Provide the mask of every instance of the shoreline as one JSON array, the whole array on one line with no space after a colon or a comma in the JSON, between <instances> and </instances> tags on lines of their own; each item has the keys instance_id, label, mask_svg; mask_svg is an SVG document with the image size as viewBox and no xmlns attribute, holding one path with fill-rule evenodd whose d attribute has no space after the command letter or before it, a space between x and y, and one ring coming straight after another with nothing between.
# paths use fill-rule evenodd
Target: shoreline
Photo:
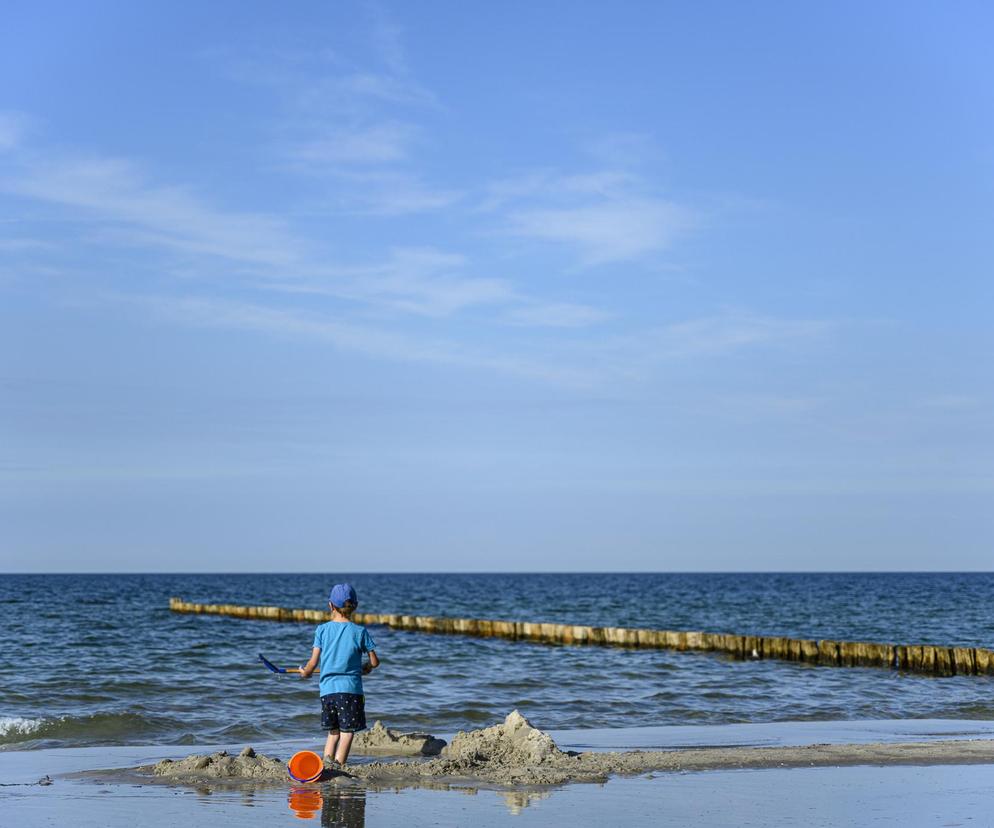
<instances>
[{"instance_id":1,"label":"shoreline","mask_svg":"<svg viewBox=\"0 0 994 828\"><path fill-rule=\"evenodd\" d=\"M373 786L418 787L426 783L456 783L469 787L483 785L545 787L588 782L603 783L616 776L635 776L658 773L839 767L866 765L885 766L911 765L994 764L994 738L937 738L915 741L875 741L766 746L749 745L677 747L663 750L577 751L560 748L549 734L537 729L515 710L503 722L478 730L458 733L449 743L419 734L445 747L415 759L408 750L404 759L353 761L344 769L327 767L320 779L309 785L369 784ZM192 754L183 759L165 758L153 764L104 770L92 775L106 783L143 781L154 784L246 786L259 785L292 785L282 758L263 754L246 745L237 756L224 750L206 754ZM377 723L382 733L396 736Z\"/></svg>"},{"instance_id":2,"label":"shoreline","mask_svg":"<svg viewBox=\"0 0 994 828\"><path fill-rule=\"evenodd\" d=\"M527 766L466 774L458 767L434 763L438 760L413 761L406 759L349 764L343 771L330 772L314 783L298 783L284 775L279 778L240 776L222 777L192 773L172 776L156 776L149 766L95 769L59 774L54 778L108 785L187 787L238 790L262 788L289 789L361 786L374 790L425 789L526 790L558 788L568 785L590 783L605 784L615 777L636 777L654 774L711 773L729 771L789 770L867 766L881 768L911 766L924 768L954 765L994 765L994 740L951 740L903 743L866 743L783 747L689 748L667 751L588 752L572 758L575 764L569 767Z\"/></svg>"},{"instance_id":3,"label":"shoreline","mask_svg":"<svg viewBox=\"0 0 994 828\"><path fill-rule=\"evenodd\" d=\"M994 722L970 720L875 720L555 731L563 748L581 748L585 761L606 762L582 779L542 783L450 775L415 775L410 765L438 761L429 757L397 763L361 756L348 770L362 769L365 777L341 775L323 782L302 786L284 777L276 780L218 779L187 781L138 775L129 769L197 751L217 751L217 746L154 745L64 748L0 752L0 810L14 823L27 826L72 823L82 828L146 824L153 828L210 821L217 826L268 825L287 818L364 828L368 818L381 825L500 827L510 815L526 813L532 825L588 824L591 820L650 827L666 820L715 828L726 828L730 815L751 815L758 824L783 828L805 825L870 824L936 825L974 817L987 803L990 770L983 765L994 764ZM258 743L257 748L285 759L298 749L315 747L312 739ZM37 785L46 774L55 781L49 786ZM238 745L226 745L237 756Z\"/></svg>"},{"instance_id":4,"label":"shoreline","mask_svg":"<svg viewBox=\"0 0 994 828\"><path fill-rule=\"evenodd\" d=\"M168 777L152 775L148 766L77 773L74 778L89 778L112 784L213 785L238 788L259 786L294 787L349 784L364 784L376 788L430 787L438 783L463 787L555 787L578 783L604 783L617 776L637 776L653 773L671 773L870 766L874 767L968 765L994 764L994 740L953 740L924 742L843 744L782 747L688 748L664 751L591 752L570 757L570 765L525 765L492 769L484 767L470 773L443 760L400 760L350 764L341 772L330 772L319 781L305 785L286 778L219 777L192 773Z\"/></svg>"}]
</instances>

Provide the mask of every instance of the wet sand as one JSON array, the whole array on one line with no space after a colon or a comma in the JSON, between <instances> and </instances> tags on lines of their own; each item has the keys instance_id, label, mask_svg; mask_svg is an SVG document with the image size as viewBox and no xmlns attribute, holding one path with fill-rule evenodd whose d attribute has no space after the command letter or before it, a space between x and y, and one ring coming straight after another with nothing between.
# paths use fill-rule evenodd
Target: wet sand
<instances>
[{"instance_id":1,"label":"wet sand","mask_svg":"<svg viewBox=\"0 0 994 828\"><path fill-rule=\"evenodd\" d=\"M180 825L251 826L299 825L301 818L329 828L370 828L377 826L454 828L516 825L520 828L572 825L624 825L628 826L691 825L707 828L750 826L785 828L849 825L911 827L986 824L992 776L990 766L922 766L745 770L614 778L608 785L572 785L544 790L509 787L491 790L481 787L379 788L361 784L233 789L161 785L112 785L56 778L55 784L14 794L0 787L0 812L4 823L23 827L72 825L76 828L129 828L137 823L152 828Z\"/></svg>"},{"instance_id":2,"label":"wet sand","mask_svg":"<svg viewBox=\"0 0 994 828\"><path fill-rule=\"evenodd\" d=\"M433 758L370 761L363 757L318 785L295 785L286 778L281 761L274 764L274 778L217 775L186 779L150 775L158 757L171 753L181 765L176 747L101 748L0 753L0 812L10 824L98 826L199 824L238 825L310 818L323 824L364 828L368 816L376 825L499 825L513 813L522 825L594 824L654 825L675 821L707 826L751 824L776 826L855 824L934 825L966 823L986 814L994 751L990 722L797 723L786 725L583 731L557 734L565 747L593 745L597 750L563 751L547 736L512 720L510 731L483 737L479 731L452 737L449 753ZM261 745L259 755L287 757L302 744ZM827 742L844 737L850 741L812 745L790 744L815 732ZM615 751L603 747L670 744L665 750ZM37 780L49 774L54 784L38 787ZM195 756L220 756L220 751L200 750ZM100 766L132 769L96 773ZM239 751L232 746L226 757L237 761ZM567 781L604 782L608 784L563 784ZM773 742L777 744L739 744L744 740Z\"/></svg>"},{"instance_id":3,"label":"wet sand","mask_svg":"<svg viewBox=\"0 0 994 828\"><path fill-rule=\"evenodd\" d=\"M515 710L501 723L488 728L457 734L438 757L421 761L406 760L353 764L341 769L326 769L319 783L361 782L397 787L420 786L433 780L495 785L548 786L579 782L603 782L613 775L637 775L645 773L743 769L834 767L864 765L994 764L994 739L956 740L897 743L828 744L773 747L727 747L655 751L581 752L560 750L550 735L534 727ZM224 752L190 756L178 761L167 759L150 766L127 769L127 773L165 781L193 784L212 781L288 783L284 761L245 748L238 757ZM403 739L392 735L393 742L404 743Z\"/></svg>"}]
</instances>

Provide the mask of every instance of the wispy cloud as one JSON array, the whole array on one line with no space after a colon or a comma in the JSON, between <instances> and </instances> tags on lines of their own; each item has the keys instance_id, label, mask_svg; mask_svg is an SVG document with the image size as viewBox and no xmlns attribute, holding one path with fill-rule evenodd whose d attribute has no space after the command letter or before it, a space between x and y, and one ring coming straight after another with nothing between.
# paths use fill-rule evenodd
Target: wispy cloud
<instances>
[{"instance_id":1,"label":"wispy cloud","mask_svg":"<svg viewBox=\"0 0 994 828\"><path fill-rule=\"evenodd\" d=\"M435 108L439 105L436 96L410 78L375 71L351 71L343 72L333 70L323 76L306 75L292 76L286 84L286 98L297 110L299 114L313 120L320 117L365 114L376 111L370 108L377 104L387 104L418 108L423 107Z\"/></svg>"},{"instance_id":2,"label":"wispy cloud","mask_svg":"<svg viewBox=\"0 0 994 828\"><path fill-rule=\"evenodd\" d=\"M599 376L638 382L646 381L671 364L717 360L759 348L797 348L830 332L834 323L815 319L785 319L732 310L722 313L690 319L580 343L575 348L577 358L582 358Z\"/></svg>"},{"instance_id":3,"label":"wispy cloud","mask_svg":"<svg viewBox=\"0 0 994 828\"><path fill-rule=\"evenodd\" d=\"M681 206L665 200L641 197L604 200L580 206L531 208L513 211L508 215L507 231L523 237L566 244L574 247L578 251L582 265L591 266L634 259L667 248L677 236L693 225L692 213Z\"/></svg>"},{"instance_id":4,"label":"wispy cloud","mask_svg":"<svg viewBox=\"0 0 994 828\"><path fill-rule=\"evenodd\" d=\"M357 164L387 164L407 159L411 142L416 132L412 126L398 123L383 123L353 129L339 128L331 129L320 137L302 143L289 149L290 158L310 166L333 166Z\"/></svg>"},{"instance_id":5,"label":"wispy cloud","mask_svg":"<svg viewBox=\"0 0 994 828\"><path fill-rule=\"evenodd\" d=\"M480 212L494 211L540 200L557 203L583 197L608 197L639 184L639 179L627 170L608 169L576 173L566 173L552 169L539 169L489 182L485 187L484 194L477 207Z\"/></svg>"},{"instance_id":6,"label":"wispy cloud","mask_svg":"<svg viewBox=\"0 0 994 828\"><path fill-rule=\"evenodd\" d=\"M338 169L334 171L337 179L350 185L345 212L362 215L389 217L433 212L449 207L465 198L467 194L457 189L431 186L425 183L419 175L402 170L378 168L373 169L353 170Z\"/></svg>"},{"instance_id":7,"label":"wispy cloud","mask_svg":"<svg viewBox=\"0 0 994 828\"><path fill-rule=\"evenodd\" d=\"M467 366L515 376L584 387L650 377L669 361L713 359L766 344L794 342L818 334L819 324L728 312L646 329L597 305L596 298L581 302L529 262L517 262L485 248L495 236L562 247L581 268L652 259L699 223L697 211L655 188L643 168L654 147L643 135L609 135L591 153L593 166L573 169L537 168L485 184L463 180L457 188L437 184L417 160L431 139L430 118L440 104L417 82L404 55L402 31L374 6L370 7L374 65L357 65L337 51L274 51L269 60L237 66L241 79L275 89L282 112L267 173L286 177L285 203L251 211L160 174L135 160L24 147L21 115L0 115L0 148L7 147L0 190L49 207L52 215L85 221L88 249L144 251L144 273L154 273L154 284L127 290L134 305L176 322L307 338L376 358ZM485 240L471 256L451 238ZM9 238L0 249L28 251L27 243ZM376 240L372 245L348 237L355 230ZM418 213L417 221L398 218Z\"/></svg>"},{"instance_id":8,"label":"wispy cloud","mask_svg":"<svg viewBox=\"0 0 994 828\"><path fill-rule=\"evenodd\" d=\"M494 371L498 373L576 388L616 387L618 382L642 382L669 361L697 358L718 358L756 345L792 344L821 334L829 327L823 322L782 320L737 314L692 320L628 336L561 342L552 350L536 351L531 348L497 354L474 348L456 339L427 337L348 320L338 316L214 298L187 297L131 296L119 299L141 305L162 316L184 324L247 330L323 341L341 349L390 360L437 363Z\"/></svg>"},{"instance_id":9,"label":"wispy cloud","mask_svg":"<svg viewBox=\"0 0 994 828\"><path fill-rule=\"evenodd\" d=\"M721 314L670 324L641 337L647 356L652 359L667 359L724 354L744 347L801 340L824 334L831 328L833 324L820 320L802 320L777 318L738 311L730 311Z\"/></svg>"},{"instance_id":10,"label":"wispy cloud","mask_svg":"<svg viewBox=\"0 0 994 828\"><path fill-rule=\"evenodd\" d=\"M10 151L20 144L26 131L29 120L25 114L12 111L0 111L0 152Z\"/></svg>"},{"instance_id":11,"label":"wispy cloud","mask_svg":"<svg viewBox=\"0 0 994 828\"><path fill-rule=\"evenodd\" d=\"M432 316L447 315L467 307L484 304L504 303L514 298L515 292L509 283L503 280L465 276L466 259L461 256L428 248L406 248L395 251L387 262L381 265L364 268L358 274L358 283L367 295L375 296L405 311Z\"/></svg>"},{"instance_id":12,"label":"wispy cloud","mask_svg":"<svg viewBox=\"0 0 994 828\"><path fill-rule=\"evenodd\" d=\"M269 215L234 212L210 207L183 188L156 185L148 182L136 166L124 160L93 157L32 159L16 166L0 184L1 190L53 204L80 209L91 217L144 231L140 240L188 253L213 255L244 263L289 268L300 262L302 243L292 235L284 222Z\"/></svg>"},{"instance_id":13,"label":"wispy cloud","mask_svg":"<svg viewBox=\"0 0 994 828\"><path fill-rule=\"evenodd\" d=\"M329 316L214 298L130 296L118 300L142 305L152 312L180 323L215 328L228 328L267 333L271 335L299 337L326 342L337 348L393 361L435 363L491 371L507 375L570 386L588 386L592 378L584 369L576 370L566 365L558 366L532 357L480 352L459 341L413 336L407 333L358 324Z\"/></svg>"},{"instance_id":14,"label":"wispy cloud","mask_svg":"<svg viewBox=\"0 0 994 828\"><path fill-rule=\"evenodd\" d=\"M924 398L919 403L921 407L935 409L950 411L965 411L977 408L981 403L981 399L976 396L964 394L942 394Z\"/></svg>"},{"instance_id":15,"label":"wispy cloud","mask_svg":"<svg viewBox=\"0 0 994 828\"><path fill-rule=\"evenodd\" d=\"M475 277L466 273L468 263L464 256L431 248L400 248L392 251L386 259L372 264L315 268L309 277L275 281L264 286L268 289L282 292L331 296L361 302L375 308L432 317L447 316L471 306L505 303L516 300L516 294L509 282L501 279Z\"/></svg>"},{"instance_id":16,"label":"wispy cloud","mask_svg":"<svg viewBox=\"0 0 994 828\"><path fill-rule=\"evenodd\" d=\"M338 50L270 47L248 60L243 53L232 57L222 48L210 57L233 79L264 88L274 96L279 114L270 130L275 167L306 180L320 180L336 213L388 217L435 211L453 203L463 195L458 189L427 182L417 163L419 150L431 144L430 131L420 122L424 115L437 112L440 105L435 95L416 80L404 55L402 30L384 10L370 4L365 10L365 24L361 36L363 59L357 62Z\"/></svg>"},{"instance_id":17,"label":"wispy cloud","mask_svg":"<svg viewBox=\"0 0 994 828\"><path fill-rule=\"evenodd\" d=\"M86 236L91 242L107 246L158 247L190 257L206 257L241 266L242 270L227 271L224 281L231 288L236 278L241 286L346 299L375 310L441 317L475 305L515 302L519 298L506 280L474 276L465 256L428 247L398 247L377 261L354 263L327 258L327 243L317 244L296 232L286 220L270 214L235 212L208 204L188 189L154 183L133 162L101 158L56 158L41 160L33 154L13 166L0 185L0 190L63 208L92 222ZM22 250L33 242L17 238L2 245L9 250ZM403 201L370 205L370 209L403 209ZM394 199L432 196L399 190Z\"/></svg>"},{"instance_id":18,"label":"wispy cloud","mask_svg":"<svg viewBox=\"0 0 994 828\"><path fill-rule=\"evenodd\" d=\"M582 266L589 267L615 262L636 260L666 249L698 223L697 212L686 205L653 193L647 183L633 168L612 167L580 172L540 170L490 183L478 207L479 211L498 215L504 233L527 239L555 243L574 250Z\"/></svg>"},{"instance_id":19,"label":"wispy cloud","mask_svg":"<svg viewBox=\"0 0 994 828\"><path fill-rule=\"evenodd\" d=\"M15 252L48 249L52 248L52 243L48 241L34 238L18 237L12 238L0 238L0 251Z\"/></svg>"},{"instance_id":20,"label":"wispy cloud","mask_svg":"<svg viewBox=\"0 0 994 828\"><path fill-rule=\"evenodd\" d=\"M652 136L641 132L615 132L602 134L587 141L585 147L587 152L591 157L613 169L634 169L658 162L666 156Z\"/></svg>"},{"instance_id":21,"label":"wispy cloud","mask_svg":"<svg viewBox=\"0 0 994 828\"><path fill-rule=\"evenodd\" d=\"M509 324L528 327L579 328L603 322L611 318L611 314L591 306L566 303L535 303L513 308L506 313L503 318Z\"/></svg>"},{"instance_id":22,"label":"wispy cloud","mask_svg":"<svg viewBox=\"0 0 994 828\"><path fill-rule=\"evenodd\" d=\"M386 12L384 8L376 3L367 3L365 7L366 13L370 20L371 39L377 54L390 71L396 75L406 76L409 72L404 43L404 33L402 28L394 18Z\"/></svg>"},{"instance_id":23,"label":"wispy cloud","mask_svg":"<svg viewBox=\"0 0 994 828\"><path fill-rule=\"evenodd\" d=\"M136 164L119 159L41 156L35 151L16 154L0 189L91 219L90 238L107 246L140 245L180 253L180 259L164 261L159 273L181 271L195 261L197 272L214 274L215 296L182 296L193 287L187 277L175 280L176 296L158 298L149 306L195 324L307 336L339 347L383 358L471 365L523 377L586 386L623 379L643 381L667 361L714 358L761 345L796 341L823 332L824 323L776 319L742 312L730 312L622 334L590 331L611 317L601 308L533 294L510 278L480 275L478 265L463 254L426 245L393 247L377 261L350 262L328 257L329 240L302 233L285 218L266 213L233 211L212 205L188 188L157 183ZM637 255L660 245L661 225L679 220L679 210L647 199L602 198L601 193L625 186L626 176L607 172L556 177L554 191L600 200L593 206L520 212L520 231L581 246L591 262ZM385 330L369 323L384 316L441 319L471 309L489 309L477 322L521 335L482 338L491 345L468 349L460 333L452 339L430 337L423 328ZM501 197L520 199L540 184L537 179L507 187ZM537 351L527 332L534 328L559 329L564 336L542 339ZM224 291L251 291L255 301L233 302ZM567 332L587 329L583 338L563 338ZM312 297L295 304L293 297Z\"/></svg>"}]
</instances>

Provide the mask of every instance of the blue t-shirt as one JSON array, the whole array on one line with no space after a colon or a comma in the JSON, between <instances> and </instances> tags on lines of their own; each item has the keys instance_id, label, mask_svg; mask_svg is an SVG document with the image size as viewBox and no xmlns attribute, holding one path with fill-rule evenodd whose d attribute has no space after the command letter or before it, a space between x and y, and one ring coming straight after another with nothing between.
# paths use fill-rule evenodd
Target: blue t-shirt
<instances>
[{"instance_id":1,"label":"blue t-shirt","mask_svg":"<svg viewBox=\"0 0 994 828\"><path fill-rule=\"evenodd\" d=\"M366 628L350 622L338 622L330 621L318 626L315 632L313 646L321 650L319 659L320 677L320 696L332 693L351 693L361 695L363 691L361 675L362 663L362 655L376 648L373 640Z\"/></svg>"}]
</instances>

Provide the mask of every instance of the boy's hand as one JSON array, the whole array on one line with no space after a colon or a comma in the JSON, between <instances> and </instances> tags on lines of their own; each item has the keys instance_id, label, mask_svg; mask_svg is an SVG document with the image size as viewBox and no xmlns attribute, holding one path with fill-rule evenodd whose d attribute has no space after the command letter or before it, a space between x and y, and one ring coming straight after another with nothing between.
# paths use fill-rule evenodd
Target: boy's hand
<instances>
[{"instance_id":1,"label":"boy's hand","mask_svg":"<svg viewBox=\"0 0 994 828\"><path fill-rule=\"evenodd\" d=\"M365 662L362 667L362 674L367 675L372 672L373 667L369 662Z\"/></svg>"},{"instance_id":2,"label":"boy's hand","mask_svg":"<svg viewBox=\"0 0 994 828\"><path fill-rule=\"evenodd\" d=\"M306 679L310 676L306 674L305 670L306 669L302 666L299 667L300 672L299 674L301 679Z\"/></svg>"}]
</instances>

